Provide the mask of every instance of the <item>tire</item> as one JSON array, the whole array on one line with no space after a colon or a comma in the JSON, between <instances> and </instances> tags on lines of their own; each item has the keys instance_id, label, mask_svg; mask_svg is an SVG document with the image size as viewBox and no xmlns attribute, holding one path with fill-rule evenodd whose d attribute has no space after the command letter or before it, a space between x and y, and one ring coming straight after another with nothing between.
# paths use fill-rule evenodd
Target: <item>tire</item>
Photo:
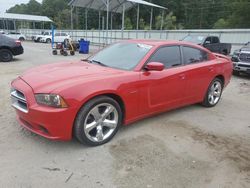
<instances>
[{"instance_id":1,"label":"tire","mask_svg":"<svg viewBox=\"0 0 250 188\"><path fill-rule=\"evenodd\" d=\"M66 51L64 51L63 54L63 56L68 56L68 52Z\"/></svg>"},{"instance_id":2,"label":"tire","mask_svg":"<svg viewBox=\"0 0 250 188\"><path fill-rule=\"evenodd\" d=\"M70 54L71 55L73 55L71 56L75 55L75 51L72 51L71 49Z\"/></svg>"},{"instance_id":3,"label":"tire","mask_svg":"<svg viewBox=\"0 0 250 188\"><path fill-rule=\"evenodd\" d=\"M240 75L240 72L236 70L233 70L233 75L238 76Z\"/></svg>"},{"instance_id":4,"label":"tire","mask_svg":"<svg viewBox=\"0 0 250 188\"><path fill-rule=\"evenodd\" d=\"M19 40L21 41L25 41L24 37L20 37Z\"/></svg>"},{"instance_id":5,"label":"tire","mask_svg":"<svg viewBox=\"0 0 250 188\"><path fill-rule=\"evenodd\" d=\"M11 51L7 49L1 49L0 52L0 61L4 62L8 62L12 61L13 57L13 55Z\"/></svg>"},{"instance_id":6,"label":"tire","mask_svg":"<svg viewBox=\"0 0 250 188\"><path fill-rule=\"evenodd\" d=\"M46 43L51 43L51 39L47 38L49 39L46 39Z\"/></svg>"},{"instance_id":7,"label":"tire","mask_svg":"<svg viewBox=\"0 0 250 188\"><path fill-rule=\"evenodd\" d=\"M52 53L53 55L57 55L57 50L53 50Z\"/></svg>"},{"instance_id":8,"label":"tire","mask_svg":"<svg viewBox=\"0 0 250 188\"><path fill-rule=\"evenodd\" d=\"M118 102L111 98L106 96L100 96L91 100L82 106L76 117L74 125L74 135L79 142L85 144L92 146L96 146L104 144L111 140L117 132L122 123L122 118L123 116L120 105L119 106ZM93 125L87 129L87 126L91 124Z\"/></svg>"},{"instance_id":9,"label":"tire","mask_svg":"<svg viewBox=\"0 0 250 188\"><path fill-rule=\"evenodd\" d=\"M223 84L221 79L217 78L215 78L210 84L207 91L203 101L202 104L203 106L208 107L212 107L216 105L220 100L223 89Z\"/></svg>"}]
</instances>

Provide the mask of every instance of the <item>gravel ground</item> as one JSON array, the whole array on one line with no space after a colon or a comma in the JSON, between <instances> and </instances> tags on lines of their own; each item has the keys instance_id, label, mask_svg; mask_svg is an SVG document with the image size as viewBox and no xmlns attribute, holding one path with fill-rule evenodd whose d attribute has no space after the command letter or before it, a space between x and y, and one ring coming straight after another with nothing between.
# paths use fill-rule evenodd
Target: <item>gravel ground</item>
<instances>
[{"instance_id":1,"label":"gravel ground","mask_svg":"<svg viewBox=\"0 0 250 188\"><path fill-rule=\"evenodd\" d=\"M24 42L25 54L16 57L12 63L0 63L0 165L0 187L21 187L25 188L54 187L110 187L171 188L250 188L250 78L246 76L233 77L231 82L224 92L220 102L215 108L204 108L198 104L179 109L137 122L129 126L123 126L112 141L102 146L96 147L90 147L84 146L73 140L69 142L51 141L36 135L20 127L15 119L15 112L10 106L9 88L10 82L28 68L41 64L52 63L63 61L74 61L85 57L79 54L67 57L51 55L51 50L49 44L39 44Z\"/></svg>"}]
</instances>

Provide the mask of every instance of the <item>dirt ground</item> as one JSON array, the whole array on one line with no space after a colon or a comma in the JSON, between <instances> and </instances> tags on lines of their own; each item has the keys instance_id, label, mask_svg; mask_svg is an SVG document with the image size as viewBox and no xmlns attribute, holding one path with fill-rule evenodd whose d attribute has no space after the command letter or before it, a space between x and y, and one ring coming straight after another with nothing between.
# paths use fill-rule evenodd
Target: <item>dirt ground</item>
<instances>
[{"instance_id":1,"label":"dirt ground","mask_svg":"<svg viewBox=\"0 0 250 188\"><path fill-rule=\"evenodd\" d=\"M24 42L25 54L16 57L12 63L0 63L0 187L12 188L67 187L77 188L90 187L155 188L250 188L250 77L245 76L233 77L231 82L224 92L220 102L215 108L205 108L199 105L194 105L169 112L137 122L129 126L122 127L112 141L99 147L88 147L80 144L74 140L69 142L51 141L31 133L19 126L15 118L15 112L10 105L9 85L11 81L28 68L42 64L64 61L74 61L85 57L78 54L72 57L53 56L49 45Z\"/></svg>"}]
</instances>

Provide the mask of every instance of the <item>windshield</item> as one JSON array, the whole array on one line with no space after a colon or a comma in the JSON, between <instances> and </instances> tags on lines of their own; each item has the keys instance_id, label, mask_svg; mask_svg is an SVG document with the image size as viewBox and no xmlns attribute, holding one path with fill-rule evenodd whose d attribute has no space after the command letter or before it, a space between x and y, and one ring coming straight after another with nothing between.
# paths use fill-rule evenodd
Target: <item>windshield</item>
<instances>
[{"instance_id":1,"label":"windshield","mask_svg":"<svg viewBox=\"0 0 250 188\"><path fill-rule=\"evenodd\" d=\"M205 37L203 36L187 36L182 40L184 41L191 42L197 44L202 44L203 41Z\"/></svg>"},{"instance_id":2,"label":"windshield","mask_svg":"<svg viewBox=\"0 0 250 188\"><path fill-rule=\"evenodd\" d=\"M116 43L104 49L98 53L88 59L93 62L100 62L102 65L114 68L126 70L132 70L140 61L149 51L152 47L152 46L144 44L136 43L122 42L120 43Z\"/></svg>"}]
</instances>

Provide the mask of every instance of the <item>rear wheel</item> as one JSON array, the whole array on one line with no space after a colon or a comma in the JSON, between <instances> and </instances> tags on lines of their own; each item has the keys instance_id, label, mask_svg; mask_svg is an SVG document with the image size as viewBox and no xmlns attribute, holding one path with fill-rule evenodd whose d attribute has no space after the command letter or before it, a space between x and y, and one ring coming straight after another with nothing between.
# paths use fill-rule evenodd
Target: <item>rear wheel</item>
<instances>
[{"instance_id":1,"label":"rear wheel","mask_svg":"<svg viewBox=\"0 0 250 188\"><path fill-rule=\"evenodd\" d=\"M112 139L117 132L122 122L122 112L120 107L118 103L113 99L109 97L105 96L101 96L91 100L84 105L79 112L75 120L74 129L75 136L79 142L94 146L100 145L105 143Z\"/></svg>"},{"instance_id":2,"label":"rear wheel","mask_svg":"<svg viewBox=\"0 0 250 188\"><path fill-rule=\"evenodd\" d=\"M57 55L57 50L53 50L52 53L53 55Z\"/></svg>"},{"instance_id":3,"label":"rear wheel","mask_svg":"<svg viewBox=\"0 0 250 188\"><path fill-rule=\"evenodd\" d=\"M217 78L215 78L211 83L209 86L209 87L205 96L202 104L204 105L202 106L208 107L212 107L216 105L219 101L221 97L223 86L221 79Z\"/></svg>"},{"instance_id":4,"label":"rear wheel","mask_svg":"<svg viewBox=\"0 0 250 188\"><path fill-rule=\"evenodd\" d=\"M51 43L51 39L46 39L46 43Z\"/></svg>"},{"instance_id":5,"label":"rear wheel","mask_svg":"<svg viewBox=\"0 0 250 188\"><path fill-rule=\"evenodd\" d=\"M0 61L4 62L8 62L12 60L13 58L12 52L10 50L6 49L1 49L0 52Z\"/></svg>"},{"instance_id":6,"label":"rear wheel","mask_svg":"<svg viewBox=\"0 0 250 188\"><path fill-rule=\"evenodd\" d=\"M19 39L20 41L24 41L25 40L24 37L20 37Z\"/></svg>"}]
</instances>

